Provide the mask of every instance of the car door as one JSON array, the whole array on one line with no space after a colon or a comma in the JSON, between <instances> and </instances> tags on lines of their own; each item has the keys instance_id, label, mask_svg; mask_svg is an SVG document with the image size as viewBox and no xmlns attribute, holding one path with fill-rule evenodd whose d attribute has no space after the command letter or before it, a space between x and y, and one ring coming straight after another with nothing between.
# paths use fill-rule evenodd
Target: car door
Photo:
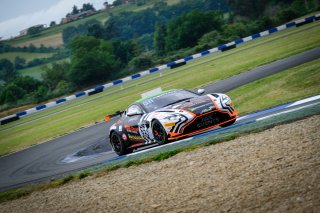
<instances>
[{"instance_id":1,"label":"car door","mask_svg":"<svg viewBox=\"0 0 320 213\"><path fill-rule=\"evenodd\" d=\"M128 138L129 138L131 142L141 143L144 142L143 138L140 136L139 131L139 123L141 118L144 113L144 112L140 106L136 104L132 104L134 105L129 106L124 116L124 129L126 130Z\"/></svg>"}]
</instances>

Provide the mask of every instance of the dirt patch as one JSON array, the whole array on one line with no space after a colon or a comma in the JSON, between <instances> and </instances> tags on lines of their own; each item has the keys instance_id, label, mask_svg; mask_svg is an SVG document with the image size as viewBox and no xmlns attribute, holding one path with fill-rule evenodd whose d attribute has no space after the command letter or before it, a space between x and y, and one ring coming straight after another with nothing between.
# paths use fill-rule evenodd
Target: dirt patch
<instances>
[{"instance_id":1,"label":"dirt patch","mask_svg":"<svg viewBox=\"0 0 320 213\"><path fill-rule=\"evenodd\" d=\"M211 146L198 149L194 151L181 153L167 160L160 162L155 162L114 171L99 177L89 177L80 181L73 182L59 188L33 193L27 197L1 204L1 212L263 212L267 211L282 212L315 212L320 210L320 135L319 131L320 115L293 123L279 126L262 132L241 137L235 140Z\"/></svg>"},{"instance_id":2,"label":"dirt patch","mask_svg":"<svg viewBox=\"0 0 320 213\"><path fill-rule=\"evenodd\" d=\"M24 42L14 44L13 46L20 47L28 46L31 44L32 44L37 47L40 47L41 45L42 44L47 47L58 47L63 45L62 34L60 33L52 35L51 35L43 37L44 36L38 37L40 38L35 38L31 40Z\"/></svg>"}]
</instances>

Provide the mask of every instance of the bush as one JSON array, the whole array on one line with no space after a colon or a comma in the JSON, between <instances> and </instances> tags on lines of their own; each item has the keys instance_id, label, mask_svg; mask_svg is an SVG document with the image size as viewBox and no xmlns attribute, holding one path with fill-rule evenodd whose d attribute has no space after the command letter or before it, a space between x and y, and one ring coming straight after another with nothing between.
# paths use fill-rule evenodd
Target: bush
<instances>
[{"instance_id":1,"label":"bush","mask_svg":"<svg viewBox=\"0 0 320 213\"><path fill-rule=\"evenodd\" d=\"M68 79L68 77L67 76L70 69L70 63L66 62L63 62L59 63L54 63L50 66L45 66L43 67L44 73L42 73L42 76L44 84L51 90L54 90L57 86L60 81L67 81Z\"/></svg>"},{"instance_id":2,"label":"bush","mask_svg":"<svg viewBox=\"0 0 320 213\"><path fill-rule=\"evenodd\" d=\"M26 94L26 91L21 88L15 84L14 83L10 83L10 84L6 86L4 90L1 92L0 97L0 103L3 104L5 103L10 104L14 104Z\"/></svg>"},{"instance_id":3,"label":"bush","mask_svg":"<svg viewBox=\"0 0 320 213\"><path fill-rule=\"evenodd\" d=\"M153 63L151 55L147 54L142 54L144 55L141 55L132 59L129 63L130 70L135 71L147 69L152 67L153 65Z\"/></svg>"},{"instance_id":4,"label":"bush","mask_svg":"<svg viewBox=\"0 0 320 213\"><path fill-rule=\"evenodd\" d=\"M73 83L65 81L66 80L61 80L57 85L54 90L53 89L52 95L57 96L59 96L70 93L71 92L75 89L75 87Z\"/></svg>"}]
</instances>

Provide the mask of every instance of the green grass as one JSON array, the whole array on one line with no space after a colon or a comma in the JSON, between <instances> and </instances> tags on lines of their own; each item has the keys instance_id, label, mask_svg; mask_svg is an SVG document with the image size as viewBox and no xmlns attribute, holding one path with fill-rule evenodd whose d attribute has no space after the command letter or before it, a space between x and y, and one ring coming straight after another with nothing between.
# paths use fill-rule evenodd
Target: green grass
<instances>
[{"instance_id":1,"label":"green grass","mask_svg":"<svg viewBox=\"0 0 320 213\"><path fill-rule=\"evenodd\" d=\"M6 130L0 131L0 155L24 148L34 144L42 142L65 133L73 131L82 127L102 120L104 115L111 114L120 109L125 109L128 104L140 98L140 94L149 90L160 86L164 89L183 88L191 89L206 84L211 83L241 73L258 66L316 47L320 46L320 36L315 36L320 34L319 23L312 23L312 24L283 32L248 43L238 48L219 54L212 55L196 61L177 69L165 71L163 75L170 74L154 81L134 87L138 83L146 82L146 80L155 79L159 74L150 75L150 76L124 84L124 88L132 86L129 90L119 90L118 86L103 93L76 101L26 117L16 122L0 127L0 130L22 122L28 121L59 110L82 103L83 105L75 107L45 118L21 126ZM231 94L231 98L242 113L242 102ZM301 98L318 93L314 91L307 94L302 92L297 98ZM311 91L312 85L306 85L304 91ZM256 103L254 111L262 107L261 103ZM91 99L97 99L93 102L83 103ZM315 74L314 78L319 80L319 74ZM275 97L275 99L283 99L283 96ZM284 37L277 40L273 40L280 37ZM113 94L116 90L119 93ZM309 27L314 25L314 29ZM278 88L272 88L274 91ZM239 53L232 54L239 51Z\"/></svg>"},{"instance_id":2,"label":"green grass","mask_svg":"<svg viewBox=\"0 0 320 213\"><path fill-rule=\"evenodd\" d=\"M52 53L37 53L19 52L10 52L6 53L0 53L0 59L4 59L5 58L11 61L12 62L14 62L15 57L20 57L26 59L27 62L37 58L48 58L52 56Z\"/></svg>"},{"instance_id":3,"label":"green grass","mask_svg":"<svg viewBox=\"0 0 320 213\"><path fill-rule=\"evenodd\" d=\"M36 79L40 80L42 79L41 74L43 72L42 67L43 65L39 66L37 66L33 67L20 70L19 71L20 74L24 76L30 76Z\"/></svg>"},{"instance_id":4,"label":"green grass","mask_svg":"<svg viewBox=\"0 0 320 213\"><path fill-rule=\"evenodd\" d=\"M50 63L44 64L41 65L29 68L27 68L19 70L19 73L24 76L30 76L39 80L42 80L42 78L41 74L44 72L43 67L46 66L52 66L50 65L54 62ZM63 59L61 60L56 61L53 63L57 63L62 62L70 59Z\"/></svg>"},{"instance_id":5,"label":"green grass","mask_svg":"<svg viewBox=\"0 0 320 213\"><path fill-rule=\"evenodd\" d=\"M268 108L277 105L300 99L302 98L320 94L320 59L318 59L307 63L257 81L247 84L229 92L228 93L232 98L239 112L242 114L258 110L264 108Z\"/></svg>"}]
</instances>

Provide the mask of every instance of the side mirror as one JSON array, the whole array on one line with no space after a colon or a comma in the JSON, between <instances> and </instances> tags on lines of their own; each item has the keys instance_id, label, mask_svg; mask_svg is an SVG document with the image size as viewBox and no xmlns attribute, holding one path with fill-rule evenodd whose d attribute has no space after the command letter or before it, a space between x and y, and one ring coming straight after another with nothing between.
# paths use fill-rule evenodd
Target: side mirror
<instances>
[{"instance_id":1,"label":"side mirror","mask_svg":"<svg viewBox=\"0 0 320 213\"><path fill-rule=\"evenodd\" d=\"M124 111L117 111L116 113L109 115L104 116L104 120L107 121L108 121L112 118L116 116L120 116L119 115L121 116L123 112L124 114Z\"/></svg>"},{"instance_id":2,"label":"side mirror","mask_svg":"<svg viewBox=\"0 0 320 213\"><path fill-rule=\"evenodd\" d=\"M205 93L205 89L198 89L197 92L199 95L203 95Z\"/></svg>"}]
</instances>

